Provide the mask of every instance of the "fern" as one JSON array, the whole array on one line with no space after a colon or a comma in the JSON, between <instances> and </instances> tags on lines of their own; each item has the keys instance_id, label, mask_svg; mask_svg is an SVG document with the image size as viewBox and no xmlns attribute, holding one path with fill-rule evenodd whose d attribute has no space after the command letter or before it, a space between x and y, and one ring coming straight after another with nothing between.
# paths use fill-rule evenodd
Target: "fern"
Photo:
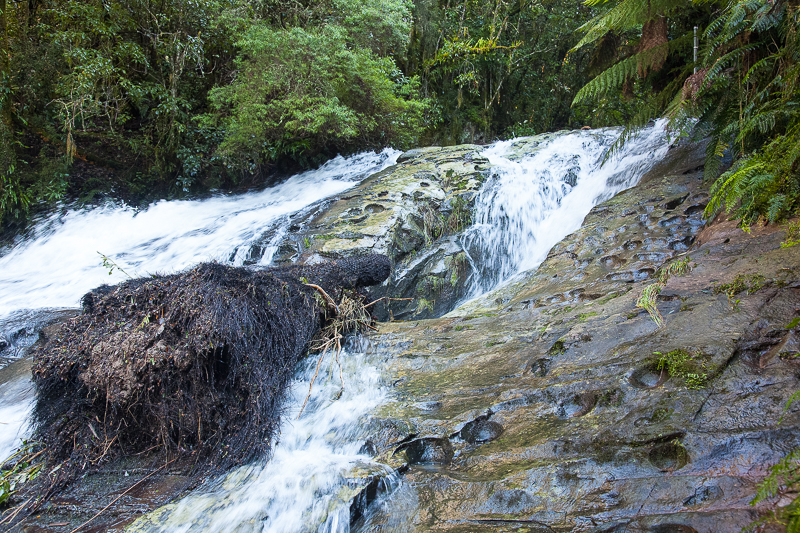
<instances>
[{"instance_id":1,"label":"fern","mask_svg":"<svg viewBox=\"0 0 800 533\"><path fill-rule=\"evenodd\" d=\"M637 77L638 71L642 68L648 69L657 63L659 57L666 51L673 51L687 45L691 36L687 35L680 38L633 55L619 62L601 73L580 89L573 101L573 106L588 100L594 99L620 89L625 81Z\"/></svg>"},{"instance_id":2,"label":"fern","mask_svg":"<svg viewBox=\"0 0 800 533\"><path fill-rule=\"evenodd\" d=\"M769 473L763 481L759 484L755 498L749 503L754 506L786 492L795 491L800 487L800 448L796 448L769 469ZM800 533L800 497L797 497L787 506L774 512L773 521L785 524L787 533ZM789 399L784 409L784 414L795 401L800 400L800 391L796 391Z\"/></svg>"}]
</instances>

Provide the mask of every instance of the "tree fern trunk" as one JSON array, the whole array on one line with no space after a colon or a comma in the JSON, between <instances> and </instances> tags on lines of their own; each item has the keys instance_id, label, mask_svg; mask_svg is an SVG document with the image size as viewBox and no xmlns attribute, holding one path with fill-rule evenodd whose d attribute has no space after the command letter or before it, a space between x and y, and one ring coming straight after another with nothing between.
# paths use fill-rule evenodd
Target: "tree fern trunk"
<instances>
[{"instance_id":1,"label":"tree fern trunk","mask_svg":"<svg viewBox=\"0 0 800 533\"><path fill-rule=\"evenodd\" d=\"M10 94L5 90L5 86L10 83L10 73L9 52L7 29L7 0L0 0L0 83L4 90L0 95L0 117L7 126L10 126Z\"/></svg>"}]
</instances>

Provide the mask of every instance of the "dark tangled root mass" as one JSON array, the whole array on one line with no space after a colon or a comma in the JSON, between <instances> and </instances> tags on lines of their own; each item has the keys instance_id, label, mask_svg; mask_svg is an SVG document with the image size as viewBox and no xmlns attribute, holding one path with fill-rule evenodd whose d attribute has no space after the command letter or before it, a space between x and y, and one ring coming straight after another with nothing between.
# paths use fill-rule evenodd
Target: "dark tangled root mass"
<instances>
[{"instance_id":1,"label":"dark tangled root mass","mask_svg":"<svg viewBox=\"0 0 800 533\"><path fill-rule=\"evenodd\" d=\"M33 380L36 388L36 404L33 416L37 439L47 447L50 461L70 463L73 473L115 456L158 450L174 457L189 454L212 468L225 468L266 453L279 421L282 399L297 362L306 354L310 342L325 324L324 303L311 283L331 293L382 282L389 274L388 258L375 255L309 266L297 266L261 271L205 263L183 273L132 280L113 287L99 287L83 298L84 313L53 330L34 352Z\"/></svg>"}]
</instances>

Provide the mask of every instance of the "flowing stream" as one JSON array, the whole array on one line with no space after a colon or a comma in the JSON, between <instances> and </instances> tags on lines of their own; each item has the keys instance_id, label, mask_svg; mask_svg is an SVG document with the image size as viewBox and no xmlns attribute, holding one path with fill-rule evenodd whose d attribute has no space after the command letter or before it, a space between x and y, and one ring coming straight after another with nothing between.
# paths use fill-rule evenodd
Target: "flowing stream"
<instances>
[{"instance_id":1,"label":"flowing stream","mask_svg":"<svg viewBox=\"0 0 800 533\"><path fill-rule=\"evenodd\" d=\"M173 272L210 259L234 265L251 264L268 265L280 239L287 233L292 215L345 190L395 162L400 152L388 150L332 160L318 170L300 174L266 191L188 201L161 201L141 211L113 204L92 209L65 209L39 218L26 234L0 253L0 342L24 347L36 338L35 321L59 308L76 307L83 293L103 283L119 283L129 275ZM387 495L401 482L389 469L372 461L362 449L368 430L363 423L372 411L390 398L380 373L382 354L353 349L342 357L344 389L334 363L326 360L303 415L296 418L314 372L315 358L308 358L293 382L280 432L271 457L234 471L196 490L193 494L137 521L135 531L350 532L351 502L368 480L378 480ZM475 224L466 231L461 242L473 261L472 296L476 296L541 263L552 246L579 226L591 207L633 184L668 149L664 132L657 125L627 145L626 149L601 168L601 156L619 134L616 129L555 135L538 145L533 153L514 155L519 141L496 142L484 151L494 168L476 200ZM26 432L24 419L31 402L30 385L24 367L0 376L0 422L6 424L0 454L7 457ZM115 262L103 267L101 253Z\"/></svg>"},{"instance_id":2,"label":"flowing stream","mask_svg":"<svg viewBox=\"0 0 800 533\"><path fill-rule=\"evenodd\" d=\"M604 154L619 135L619 129L577 131L557 136L551 141L535 147L530 153L517 154L517 140L497 142L484 152L492 165L492 171L476 199L473 225L464 234L462 245L469 255L474 270L470 297L476 297L508 281L518 274L535 269L546 257L551 248L565 237L578 229L591 208L635 184L669 149L662 123L644 130L603 164Z\"/></svg>"}]
</instances>

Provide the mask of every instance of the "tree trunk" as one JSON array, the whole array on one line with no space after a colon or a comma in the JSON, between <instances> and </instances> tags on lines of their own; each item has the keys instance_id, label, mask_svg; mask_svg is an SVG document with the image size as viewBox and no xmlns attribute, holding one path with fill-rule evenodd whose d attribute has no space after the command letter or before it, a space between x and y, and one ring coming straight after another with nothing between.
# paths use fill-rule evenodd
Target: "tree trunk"
<instances>
[{"instance_id":1,"label":"tree trunk","mask_svg":"<svg viewBox=\"0 0 800 533\"><path fill-rule=\"evenodd\" d=\"M10 126L11 111L10 104L10 73L9 50L7 30L7 0L0 0L0 91L0 119L2 119L6 126Z\"/></svg>"}]
</instances>

